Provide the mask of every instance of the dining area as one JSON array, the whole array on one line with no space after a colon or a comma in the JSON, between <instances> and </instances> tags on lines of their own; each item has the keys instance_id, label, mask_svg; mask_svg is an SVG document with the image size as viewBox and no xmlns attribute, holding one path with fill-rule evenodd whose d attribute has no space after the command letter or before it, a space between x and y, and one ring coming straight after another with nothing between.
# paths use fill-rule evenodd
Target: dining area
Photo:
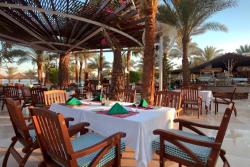
<instances>
[{"instance_id":1,"label":"dining area","mask_svg":"<svg viewBox=\"0 0 250 167\"><path fill-rule=\"evenodd\" d=\"M9 156L12 155L21 166L24 166L33 150L40 148L43 156L43 161L39 163L45 165L52 163L61 166L121 166L122 153L132 149L136 167L147 167L154 159L155 155L159 155L159 166L163 167L166 160L174 161L180 164L188 165L192 164L201 165L216 163L216 161L211 161L207 158L214 155L216 159L220 156L224 164L229 164L225 156L226 152L220 148L231 116L231 111L235 108L234 102L230 102L229 106L225 109L226 118L222 118L220 126L213 126L205 125L183 120L180 117L187 114L202 114L202 109L206 109L206 114L213 114L208 110L213 100L209 91L200 90L197 88L184 88L180 90L168 91L159 91L155 93L155 101L154 105L149 105L145 99L138 97L135 90L120 90L120 101L109 100L109 96L102 91L96 92L81 91L51 90L40 87L27 89L23 88L17 92L26 94L25 99L21 96L16 97L15 88L10 89L5 87L3 102L7 107L14 130L16 134L5 155L3 162L3 166L7 166ZM219 132L217 137L212 139L195 127L213 129ZM22 158L14 148L17 141L21 142L27 150L26 155ZM184 132L183 128L190 129L196 133ZM81 92L86 95L80 97L74 92ZM28 115L23 113L22 110L29 110ZM203 149L207 147L211 149Z\"/></svg>"}]
</instances>

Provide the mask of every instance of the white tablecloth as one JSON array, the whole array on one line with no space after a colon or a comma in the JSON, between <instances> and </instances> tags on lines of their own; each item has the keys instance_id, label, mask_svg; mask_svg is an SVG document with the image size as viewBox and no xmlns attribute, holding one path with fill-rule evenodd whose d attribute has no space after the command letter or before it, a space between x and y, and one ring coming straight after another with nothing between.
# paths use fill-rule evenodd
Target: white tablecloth
<instances>
[{"instance_id":1,"label":"white tablecloth","mask_svg":"<svg viewBox=\"0 0 250 167\"><path fill-rule=\"evenodd\" d=\"M50 109L51 110L56 112L61 113L66 117L74 117L73 125L80 122L89 122L91 129L105 136L109 136L117 132L121 131L126 133L125 141L127 146L133 148L135 151L135 158L137 161L137 167L147 167L148 161L152 160L152 149L151 144L153 140L156 136L153 135L153 130L158 129L164 129L173 128L173 121L175 117L176 113L174 108L163 107L150 110L143 110L139 109L131 108L131 110L140 112L138 114L124 118L119 118L101 114L97 114L93 111L97 111L106 110L111 107L101 106L98 104L93 104L90 106L86 106L71 108L61 105L57 104L53 104Z\"/></svg>"},{"instance_id":2,"label":"white tablecloth","mask_svg":"<svg viewBox=\"0 0 250 167\"><path fill-rule=\"evenodd\" d=\"M199 92L198 90L198 95L202 97L202 101L206 103L205 104L208 108L210 104L213 99L213 96L212 91L208 90L200 90ZM179 92L182 90L175 90L173 91Z\"/></svg>"}]
</instances>

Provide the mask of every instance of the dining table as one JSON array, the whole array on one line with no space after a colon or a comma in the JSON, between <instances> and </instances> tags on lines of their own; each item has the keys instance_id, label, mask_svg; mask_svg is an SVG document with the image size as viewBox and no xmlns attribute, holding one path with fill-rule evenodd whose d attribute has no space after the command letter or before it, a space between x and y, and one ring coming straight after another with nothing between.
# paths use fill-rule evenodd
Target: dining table
<instances>
[{"instance_id":1,"label":"dining table","mask_svg":"<svg viewBox=\"0 0 250 167\"><path fill-rule=\"evenodd\" d=\"M144 108L136 106L131 103L119 102L112 102L107 105L103 105L99 102L95 102L87 100L83 100L82 105L76 106L70 106L63 104L57 104L55 103L51 105L50 110L64 115L64 117L73 117L74 121L71 122L71 126L72 125L82 122L86 122L90 123L89 128L93 131L107 137L117 132L122 132L126 133L126 137L123 139L126 144L127 148L132 148L135 152L134 157L136 161L136 167L147 167L149 161L152 160L153 153L152 146L152 141L158 137L152 134L155 129L169 129L173 128L173 120L175 119L176 113L175 108L161 107L152 106L150 107ZM127 110L132 114L125 115L112 115L106 114L115 103L119 103Z\"/></svg>"}]
</instances>

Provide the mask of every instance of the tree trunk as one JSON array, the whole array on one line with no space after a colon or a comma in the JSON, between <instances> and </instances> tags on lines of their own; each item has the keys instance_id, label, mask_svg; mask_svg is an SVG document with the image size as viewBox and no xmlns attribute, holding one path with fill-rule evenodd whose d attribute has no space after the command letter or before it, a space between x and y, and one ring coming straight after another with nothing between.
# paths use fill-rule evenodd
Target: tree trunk
<instances>
[{"instance_id":1,"label":"tree trunk","mask_svg":"<svg viewBox=\"0 0 250 167\"><path fill-rule=\"evenodd\" d=\"M84 80L87 80L89 77L88 68L87 59L85 57L84 62L85 67L84 72Z\"/></svg>"},{"instance_id":2,"label":"tree trunk","mask_svg":"<svg viewBox=\"0 0 250 167\"><path fill-rule=\"evenodd\" d=\"M183 37L182 40L183 53L182 66L182 70L183 82L183 86L188 86L190 82L190 71L189 67L188 54L189 38L185 37Z\"/></svg>"},{"instance_id":3,"label":"tree trunk","mask_svg":"<svg viewBox=\"0 0 250 167\"><path fill-rule=\"evenodd\" d=\"M168 62L167 55L168 54L164 53L163 58L163 88L167 88L168 84L168 76L169 72L168 69L169 71L168 66Z\"/></svg>"},{"instance_id":4,"label":"tree trunk","mask_svg":"<svg viewBox=\"0 0 250 167\"><path fill-rule=\"evenodd\" d=\"M102 81L103 79L103 72L102 74L103 68L103 51L104 50L100 49L100 53L99 62L99 68L98 72L99 76L98 75L98 80Z\"/></svg>"},{"instance_id":5,"label":"tree trunk","mask_svg":"<svg viewBox=\"0 0 250 167\"><path fill-rule=\"evenodd\" d=\"M50 66L48 65L46 66L45 64L45 79L44 84L46 85L50 83L49 78Z\"/></svg>"},{"instance_id":6,"label":"tree trunk","mask_svg":"<svg viewBox=\"0 0 250 167\"><path fill-rule=\"evenodd\" d=\"M59 82L59 86L62 87L67 87L69 84L70 83L69 70L70 54L62 54L60 55L59 66L59 77L58 75Z\"/></svg>"},{"instance_id":7,"label":"tree trunk","mask_svg":"<svg viewBox=\"0 0 250 167\"><path fill-rule=\"evenodd\" d=\"M82 78L83 64L83 60L80 60L80 64L79 75L79 83L81 83Z\"/></svg>"},{"instance_id":8,"label":"tree trunk","mask_svg":"<svg viewBox=\"0 0 250 167\"><path fill-rule=\"evenodd\" d=\"M127 55L127 63L126 61L127 69L127 88L129 88L130 80L130 66L131 56L131 52L130 48L128 48Z\"/></svg>"},{"instance_id":9,"label":"tree trunk","mask_svg":"<svg viewBox=\"0 0 250 167\"><path fill-rule=\"evenodd\" d=\"M114 52L114 56L112 72L111 85L110 92L111 90L111 99L114 100L118 100L120 99L118 91L124 89L124 72L122 60L121 49L117 40L114 40L115 46L116 44L115 48L116 48Z\"/></svg>"},{"instance_id":10,"label":"tree trunk","mask_svg":"<svg viewBox=\"0 0 250 167\"><path fill-rule=\"evenodd\" d=\"M156 32L156 19L157 3L152 0L152 2L148 1L147 6L145 6L145 14L146 18L145 23L145 44L144 49L143 68L143 86L142 97L148 101L150 105L153 105L154 101L154 74L155 73L154 62L155 57L154 54L154 47Z\"/></svg>"},{"instance_id":11,"label":"tree trunk","mask_svg":"<svg viewBox=\"0 0 250 167\"><path fill-rule=\"evenodd\" d=\"M79 83L78 69L78 58L76 52L74 55L75 59L75 63L74 67L75 73L75 82L78 83Z\"/></svg>"},{"instance_id":12,"label":"tree trunk","mask_svg":"<svg viewBox=\"0 0 250 167\"><path fill-rule=\"evenodd\" d=\"M43 75L43 66L42 62L38 61L37 64L38 72L37 70L38 74L38 83L41 84L42 84L43 78L42 73Z\"/></svg>"}]
</instances>

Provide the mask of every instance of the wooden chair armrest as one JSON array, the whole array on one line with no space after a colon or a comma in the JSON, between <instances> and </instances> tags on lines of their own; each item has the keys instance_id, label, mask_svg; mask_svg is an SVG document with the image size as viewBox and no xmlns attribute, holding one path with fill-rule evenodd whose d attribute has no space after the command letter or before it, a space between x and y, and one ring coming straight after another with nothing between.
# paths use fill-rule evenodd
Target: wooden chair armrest
<instances>
[{"instance_id":1,"label":"wooden chair armrest","mask_svg":"<svg viewBox=\"0 0 250 167\"><path fill-rule=\"evenodd\" d=\"M219 126L215 126L202 124L197 123L189 121L182 119L174 119L175 124L176 123L179 123L180 126L184 126L184 127L188 125L189 126L194 126L207 129L219 130Z\"/></svg>"},{"instance_id":2,"label":"wooden chair armrest","mask_svg":"<svg viewBox=\"0 0 250 167\"><path fill-rule=\"evenodd\" d=\"M74 121L74 118L70 117L64 118L65 120L66 126L69 127L69 122Z\"/></svg>"},{"instance_id":3,"label":"wooden chair armrest","mask_svg":"<svg viewBox=\"0 0 250 167\"><path fill-rule=\"evenodd\" d=\"M25 119L23 120L27 120L29 121L33 118L31 116L27 116L23 118Z\"/></svg>"},{"instance_id":4,"label":"wooden chair armrest","mask_svg":"<svg viewBox=\"0 0 250 167\"><path fill-rule=\"evenodd\" d=\"M121 141L121 138L126 137L126 134L122 132L118 132L114 134L105 139L94 145L81 150L77 151L73 153L72 158L77 158L85 156L97 151L103 148L105 149L106 148L109 146L111 146L108 148L110 148L115 145ZM95 157L95 159L97 158L99 157ZM101 152L104 151L103 149Z\"/></svg>"},{"instance_id":5,"label":"wooden chair armrest","mask_svg":"<svg viewBox=\"0 0 250 167\"><path fill-rule=\"evenodd\" d=\"M29 123L31 124L27 124L29 125L27 126L29 130L30 130L34 129L34 127L33 123Z\"/></svg>"},{"instance_id":6,"label":"wooden chair armrest","mask_svg":"<svg viewBox=\"0 0 250 167\"><path fill-rule=\"evenodd\" d=\"M159 129L155 130L153 132L154 135L159 135L161 139L168 141L172 143L176 143L172 141L184 142L205 147L209 147L214 149L218 149L219 150L221 146L221 143L213 142L204 141L191 138L183 136L173 133L169 131Z\"/></svg>"},{"instance_id":7,"label":"wooden chair armrest","mask_svg":"<svg viewBox=\"0 0 250 167\"><path fill-rule=\"evenodd\" d=\"M91 124L84 122L80 123L79 123L75 125L73 125L68 128L69 136L71 137L80 132L81 136L82 135L88 132L88 130L89 129L85 128Z\"/></svg>"}]
</instances>

